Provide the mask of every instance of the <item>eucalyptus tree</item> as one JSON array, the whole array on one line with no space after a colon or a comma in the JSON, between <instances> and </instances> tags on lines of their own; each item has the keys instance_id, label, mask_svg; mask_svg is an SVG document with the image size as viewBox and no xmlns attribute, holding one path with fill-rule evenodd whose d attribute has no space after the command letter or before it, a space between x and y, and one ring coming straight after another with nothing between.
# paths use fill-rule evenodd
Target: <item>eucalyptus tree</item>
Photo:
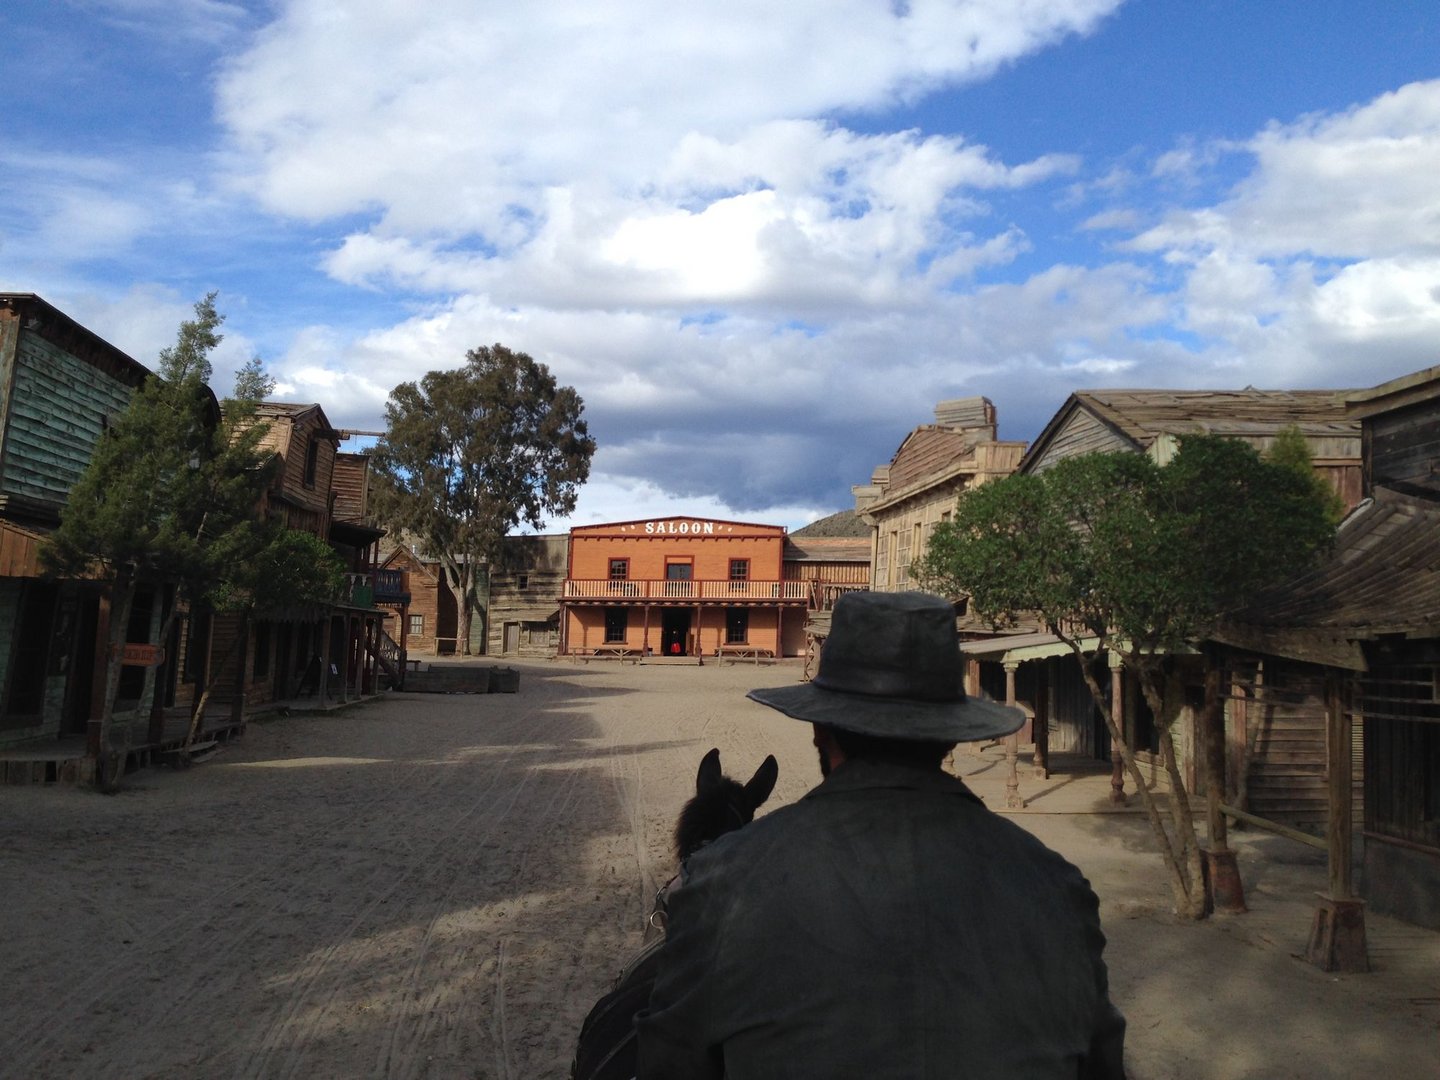
<instances>
[{"instance_id":1,"label":"eucalyptus tree","mask_svg":"<svg viewBox=\"0 0 1440 1080\"><path fill-rule=\"evenodd\" d=\"M583 417L583 401L572 387L559 385L547 367L526 354L498 344L470 350L462 367L427 372L419 381L396 385L385 408L387 428L373 455L379 481L375 495L375 516L391 531L414 537L441 566L458 603L460 648L469 653L471 615L479 608L478 589L487 565L496 561L506 535L521 525L540 529L548 516L572 512L596 447Z\"/></svg>"}]
</instances>

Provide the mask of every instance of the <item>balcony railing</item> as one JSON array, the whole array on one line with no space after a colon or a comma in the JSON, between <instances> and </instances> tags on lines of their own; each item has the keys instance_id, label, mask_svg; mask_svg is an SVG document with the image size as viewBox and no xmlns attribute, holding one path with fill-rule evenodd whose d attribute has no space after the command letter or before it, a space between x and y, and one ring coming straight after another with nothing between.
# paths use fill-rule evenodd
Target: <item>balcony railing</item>
<instances>
[{"instance_id":1,"label":"balcony railing","mask_svg":"<svg viewBox=\"0 0 1440 1080\"><path fill-rule=\"evenodd\" d=\"M810 595L810 583L805 581L655 580L597 580L569 579L564 584L564 598L569 599L619 600L651 601L656 600L685 600L735 602L780 600L806 602Z\"/></svg>"}]
</instances>

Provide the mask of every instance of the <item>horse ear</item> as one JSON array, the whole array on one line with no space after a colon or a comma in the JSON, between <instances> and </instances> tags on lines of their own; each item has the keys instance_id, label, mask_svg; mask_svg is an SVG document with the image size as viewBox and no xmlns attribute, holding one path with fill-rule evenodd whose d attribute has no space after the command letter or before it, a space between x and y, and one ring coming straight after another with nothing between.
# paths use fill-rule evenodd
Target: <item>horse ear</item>
<instances>
[{"instance_id":1,"label":"horse ear","mask_svg":"<svg viewBox=\"0 0 1440 1080\"><path fill-rule=\"evenodd\" d=\"M720 761L720 753L718 748L712 748L701 761L697 775L696 784L697 794L718 787L723 777Z\"/></svg>"},{"instance_id":2,"label":"horse ear","mask_svg":"<svg viewBox=\"0 0 1440 1080\"><path fill-rule=\"evenodd\" d=\"M773 755L768 755L751 779L745 784L744 789L747 801L753 810L763 804L772 792L778 777L778 763Z\"/></svg>"}]
</instances>

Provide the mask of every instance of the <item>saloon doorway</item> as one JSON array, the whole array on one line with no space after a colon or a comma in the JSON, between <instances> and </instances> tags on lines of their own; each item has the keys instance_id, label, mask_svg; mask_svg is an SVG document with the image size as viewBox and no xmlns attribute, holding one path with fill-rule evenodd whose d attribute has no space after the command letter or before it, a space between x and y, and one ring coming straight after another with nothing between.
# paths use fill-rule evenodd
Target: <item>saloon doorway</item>
<instances>
[{"instance_id":1,"label":"saloon doorway","mask_svg":"<svg viewBox=\"0 0 1440 1080\"><path fill-rule=\"evenodd\" d=\"M663 608L661 619L661 656L683 656L689 654L689 635L691 624L691 610L682 608Z\"/></svg>"}]
</instances>

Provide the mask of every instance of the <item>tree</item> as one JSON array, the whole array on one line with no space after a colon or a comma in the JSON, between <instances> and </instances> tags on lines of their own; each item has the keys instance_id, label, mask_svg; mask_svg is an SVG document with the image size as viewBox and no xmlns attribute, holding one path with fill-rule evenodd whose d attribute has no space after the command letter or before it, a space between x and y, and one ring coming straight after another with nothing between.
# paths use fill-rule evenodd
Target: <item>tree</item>
<instances>
[{"instance_id":1,"label":"tree","mask_svg":"<svg viewBox=\"0 0 1440 1080\"><path fill-rule=\"evenodd\" d=\"M1175 658L1191 649L1226 611L1239 607L1256 589L1287 578L1310 566L1327 547L1334 534L1316 487L1295 469L1265 461L1249 445L1227 438L1196 434L1183 439L1175 457L1164 467L1139 454L1092 454L1065 459L1043 473L1012 476L968 491L960 498L953 521L937 526L927 550L911 572L927 586L953 597L968 597L972 608L998 628L1031 613L1072 650L1142 802L1170 876L1178 914L1199 918L1206 912L1200 854L1189 798L1176 758L1172 727L1184 700ZM1121 724L1088 662L1104 650L1115 654L1135 677L1155 719L1161 759L1172 788L1166 816L1144 780Z\"/></svg>"},{"instance_id":2,"label":"tree","mask_svg":"<svg viewBox=\"0 0 1440 1080\"><path fill-rule=\"evenodd\" d=\"M275 391L276 382L266 371L260 357L256 356L252 358L236 371L232 401L258 403Z\"/></svg>"},{"instance_id":3,"label":"tree","mask_svg":"<svg viewBox=\"0 0 1440 1080\"><path fill-rule=\"evenodd\" d=\"M86 470L72 489L59 526L40 553L47 571L61 576L95 576L109 583L110 607L106 681L102 704L96 784L112 790L121 780L130 743L129 723L116 723L114 707L120 680L119 658L137 589L144 583L172 586L175 594L159 638L164 642L181 609L205 604L226 591L225 581L250 573L250 562L272 539L256 516L275 461L260 445L266 429L255 421L254 400L233 402L223 415L208 384L213 372L209 355L222 339L213 292L195 305L195 318L181 323L175 344L160 352L157 374L144 383L98 441ZM266 382L256 360L251 362L251 391Z\"/></svg>"},{"instance_id":4,"label":"tree","mask_svg":"<svg viewBox=\"0 0 1440 1080\"><path fill-rule=\"evenodd\" d=\"M546 367L524 353L498 345L470 350L462 368L427 373L420 381L398 384L386 405L387 430L373 453L378 481L374 513L390 530L416 535L430 555L440 560L460 613L460 646L469 654L471 615L478 608L477 589L482 565L496 561L506 534L522 524L539 529L547 516L572 512L579 488L587 478L595 443L588 435L581 398L572 387L559 386Z\"/></svg>"}]
</instances>

